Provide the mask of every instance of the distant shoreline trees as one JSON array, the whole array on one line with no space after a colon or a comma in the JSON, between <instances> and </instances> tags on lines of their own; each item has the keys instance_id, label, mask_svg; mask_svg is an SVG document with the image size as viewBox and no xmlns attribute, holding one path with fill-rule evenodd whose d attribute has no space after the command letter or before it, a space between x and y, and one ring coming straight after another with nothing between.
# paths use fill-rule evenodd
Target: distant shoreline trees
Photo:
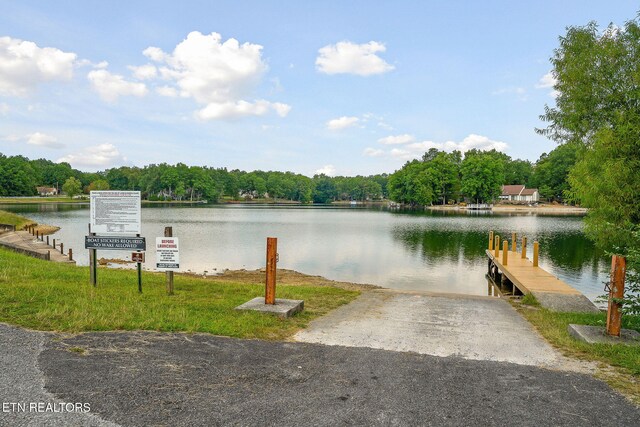
<instances>
[{"instance_id":1,"label":"distant shoreline trees","mask_svg":"<svg viewBox=\"0 0 640 427\"><path fill-rule=\"evenodd\" d=\"M219 168L188 166L182 163L171 165L165 163L148 165L141 168L124 166L94 173L82 172L73 168L67 163L55 163L45 159L31 160L22 156L5 156L0 153L0 197L36 196L36 186L50 186L75 195L95 190L134 190L141 191L143 199L154 201L203 201L270 199L274 201L293 201L303 203L330 203L336 201L373 201L387 199L387 174L353 177L317 175L312 178L290 172L268 171L255 171L249 172Z\"/></svg>"}]
</instances>

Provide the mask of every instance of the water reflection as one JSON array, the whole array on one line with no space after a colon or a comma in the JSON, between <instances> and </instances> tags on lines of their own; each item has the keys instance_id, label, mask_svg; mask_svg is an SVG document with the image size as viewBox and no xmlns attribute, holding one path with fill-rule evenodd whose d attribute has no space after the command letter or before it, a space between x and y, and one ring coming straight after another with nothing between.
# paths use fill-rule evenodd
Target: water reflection
<instances>
[{"instance_id":1,"label":"water reflection","mask_svg":"<svg viewBox=\"0 0 640 427\"><path fill-rule=\"evenodd\" d=\"M380 207L373 209L367 207L240 205L227 206L205 205L182 206L154 204L142 207L142 235L148 239L146 269L153 269L155 257L152 242L163 233L164 226L173 225L175 235L181 238L181 263L185 270L214 272L224 269L256 269L264 266L265 237L272 236L279 237L280 268L287 268L340 280L374 284L397 289L409 289L487 295L485 250L487 246L489 229L510 239L512 231L529 238L529 255L535 238L541 243L540 265L592 298L602 293L602 283L606 278L601 270L607 267L606 260L583 235L581 217L491 214L487 215L468 215L463 212L428 212L388 211ZM21 213L37 221L63 227L54 237L73 250L79 265L88 265L87 253L83 250L89 215L88 204L43 204L39 205L5 205L0 208ZM129 253L101 251L99 257L129 257Z\"/></svg>"}]
</instances>

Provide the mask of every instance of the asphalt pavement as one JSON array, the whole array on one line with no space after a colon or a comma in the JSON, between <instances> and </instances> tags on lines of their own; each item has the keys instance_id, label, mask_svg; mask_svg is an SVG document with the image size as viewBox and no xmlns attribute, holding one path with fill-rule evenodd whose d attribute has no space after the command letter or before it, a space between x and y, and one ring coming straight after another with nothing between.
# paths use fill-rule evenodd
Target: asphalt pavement
<instances>
[{"instance_id":1,"label":"asphalt pavement","mask_svg":"<svg viewBox=\"0 0 640 427\"><path fill-rule=\"evenodd\" d=\"M82 334L73 337L49 336L37 362L47 391L62 401L91 403L91 413L123 426L205 426L228 425L284 426L389 425L462 426L636 426L640 417L640 410L600 381L588 375L504 362L470 360L455 356L441 357L414 353L316 344L235 339L201 334L178 334L143 332L107 332Z\"/></svg>"}]
</instances>

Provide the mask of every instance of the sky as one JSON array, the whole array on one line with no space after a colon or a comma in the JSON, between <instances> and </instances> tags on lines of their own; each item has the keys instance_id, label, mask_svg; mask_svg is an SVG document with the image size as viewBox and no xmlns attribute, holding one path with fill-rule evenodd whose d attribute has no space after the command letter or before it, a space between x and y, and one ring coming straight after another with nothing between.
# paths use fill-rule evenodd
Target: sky
<instances>
[{"instance_id":1,"label":"sky","mask_svg":"<svg viewBox=\"0 0 640 427\"><path fill-rule=\"evenodd\" d=\"M83 172L163 162L246 170L280 170L306 174L348 175L390 173L433 147L444 150L497 149L512 157L534 161L555 147L555 143L535 133L546 105L554 106L553 79L549 59L567 27L595 21L603 27L633 19L640 8L635 1L612 1L394 1L257 1L13 1L0 1L0 153L69 163Z\"/></svg>"}]
</instances>

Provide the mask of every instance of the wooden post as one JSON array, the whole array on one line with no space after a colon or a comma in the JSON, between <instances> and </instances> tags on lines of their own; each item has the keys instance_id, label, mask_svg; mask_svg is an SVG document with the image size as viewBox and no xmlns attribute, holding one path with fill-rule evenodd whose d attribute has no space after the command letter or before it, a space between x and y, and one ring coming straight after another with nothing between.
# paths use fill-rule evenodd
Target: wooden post
<instances>
[{"instance_id":1,"label":"wooden post","mask_svg":"<svg viewBox=\"0 0 640 427\"><path fill-rule=\"evenodd\" d=\"M68 251L68 255L69 261L73 261L73 252L71 248Z\"/></svg>"},{"instance_id":2,"label":"wooden post","mask_svg":"<svg viewBox=\"0 0 640 427\"><path fill-rule=\"evenodd\" d=\"M166 274L166 286L167 294L169 295L173 295L174 293L174 278L173 271L167 271ZM164 237L173 237L172 231L172 227L168 226L170 227L165 227L164 232Z\"/></svg>"},{"instance_id":3,"label":"wooden post","mask_svg":"<svg viewBox=\"0 0 640 427\"><path fill-rule=\"evenodd\" d=\"M56 239L53 239L53 248L56 249Z\"/></svg>"},{"instance_id":4,"label":"wooden post","mask_svg":"<svg viewBox=\"0 0 640 427\"><path fill-rule=\"evenodd\" d=\"M489 243L488 250L491 251L493 250L494 232L492 231L490 231L489 236Z\"/></svg>"},{"instance_id":5,"label":"wooden post","mask_svg":"<svg viewBox=\"0 0 640 427\"><path fill-rule=\"evenodd\" d=\"M507 264L508 260L509 244L507 240L506 239L503 243L502 259L502 263L505 267Z\"/></svg>"},{"instance_id":6,"label":"wooden post","mask_svg":"<svg viewBox=\"0 0 640 427\"><path fill-rule=\"evenodd\" d=\"M515 253L517 250L517 235L514 231L514 233L512 233L512 251Z\"/></svg>"},{"instance_id":7,"label":"wooden post","mask_svg":"<svg viewBox=\"0 0 640 427\"><path fill-rule=\"evenodd\" d=\"M494 256L497 258L499 256L500 246L500 236L498 235L496 235L494 245L495 249Z\"/></svg>"},{"instance_id":8,"label":"wooden post","mask_svg":"<svg viewBox=\"0 0 640 427\"><path fill-rule=\"evenodd\" d=\"M606 329L607 335L620 336L621 322L621 307L622 305L620 301L624 296L624 289L626 269L626 258L622 256L613 255L612 259L611 276L609 288L609 294L607 316Z\"/></svg>"},{"instance_id":9,"label":"wooden post","mask_svg":"<svg viewBox=\"0 0 640 427\"><path fill-rule=\"evenodd\" d=\"M92 286L97 287L97 250L93 249L90 249L89 252L90 276L90 282ZM91 224L88 225L89 231L89 236L95 236L95 233L91 233ZM55 239L54 241L54 249L55 247Z\"/></svg>"},{"instance_id":10,"label":"wooden post","mask_svg":"<svg viewBox=\"0 0 640 427\"><path fill-rule=\"evenodd\" d=\"M60 252L63 256L64 254L64 244L62 243L60 243Z\"/></svg>"},{"instance_id":11,"label":"wooden post","mask_svg":"<svg viewBox=\"0 0 640 427\"><path fill-rule=\"evenodd\" d=\"M265 304L275 304L276 300L276 280L277 258L277 238L272 237L268 237L267 240L266 269L265 298Z\"/></svg>"},{"instance_id":12,"label":"wooden post","mask_svg":"<svg viewBox=\"0 0 640 427\"><path fill-rule=\"evenodd\" d=\"M522 248L521 257L522 259L526 259L527 240L527 238L528 237L524 236L522 238Z\"/></svg>"},{"instance_id":13,"label":"wooden post","mask_svg":"<svg viewBox=\"0 0 640 427\"><path fill-rule=\"evenodd\" d=\"M533 246L533 267L538 267L539 247L539 243L536 241L534 241Z\"/></svg>"},{"instance_id":14,"label":"wooden post","mask_svg":"<svg viewBox=\"0 0 640 427\"><path fill-rule=\"evenodd\" d=\"M49 245L49 235L47 235L46 238L46 244Z\"/></svg>"},{"instance_id":15,"label":"wooden post","mask_svg":"<svg viewBox=\"0 0 640 427\"><path fill-rule=\"evenodd\" d=\"M137 262L137 271L138 285L138 289L139 293L142 293L142 280L141 265L143 265L139 262ZM136 237L140 237L140 234L136 234ZM139 252L141 251L137 251L135 252Z\"/></svg>"}]
</instances>

